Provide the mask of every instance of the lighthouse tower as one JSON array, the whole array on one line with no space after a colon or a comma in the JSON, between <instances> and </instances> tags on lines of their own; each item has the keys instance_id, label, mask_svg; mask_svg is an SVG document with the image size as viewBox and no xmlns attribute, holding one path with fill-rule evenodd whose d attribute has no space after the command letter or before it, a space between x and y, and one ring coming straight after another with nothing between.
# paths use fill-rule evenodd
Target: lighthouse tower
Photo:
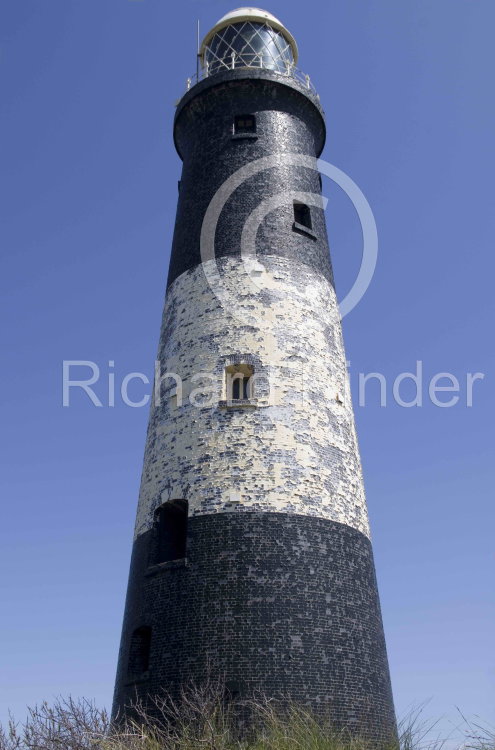
<instances>
[{"instance_id":1,"label":"lighthouse tower","mask_svg":"<svg viewBox=\"0 0 495 750\"><path fill-rule=\"evenodd\" d=\"M255 691L301 703L352 731L363 731L380 743L395 733L395 719L360 463L316 160L325 145L325 123L320 101L309 79L296 68L298 52L294 38L276 17L258 8L240 8L224 16L207 34L201 46L199 74L177 104L173 138L183 165L159 349L154 398L150 414L115 692L114 712L164 689L175 695L186 682L200 681L213 672L225 679L228 693L242 698Z\"/></svg>"}]
</instances>

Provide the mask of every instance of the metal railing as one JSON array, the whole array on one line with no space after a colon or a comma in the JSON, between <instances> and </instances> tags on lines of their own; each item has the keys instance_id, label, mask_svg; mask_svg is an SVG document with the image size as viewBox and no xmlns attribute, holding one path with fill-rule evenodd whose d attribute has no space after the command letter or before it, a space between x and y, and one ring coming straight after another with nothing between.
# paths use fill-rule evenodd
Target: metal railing
<instances>
[{"instance_id":1,"label":"metal railing","mask_svg":"<svg viewBox=\"0 0 495 750\"><path fill-rule=\"evenodd\" d=\"M228 63L224 60L220 63L216 61L214 69L211 73L208 61L204 67L199 67L198 72L186 79L186 92L190 89L197 83L205 79L230 70L251 69L255 70L264 69L284 77L295 79L311 92L319 100L319 96L309 76L299 69L295 67L293 63L287 64L285 71L273 69L262 65L250 65L243 63L239 64L239 60L236 60L235 54L233 53Z\"/></svg>"}]
</instances>

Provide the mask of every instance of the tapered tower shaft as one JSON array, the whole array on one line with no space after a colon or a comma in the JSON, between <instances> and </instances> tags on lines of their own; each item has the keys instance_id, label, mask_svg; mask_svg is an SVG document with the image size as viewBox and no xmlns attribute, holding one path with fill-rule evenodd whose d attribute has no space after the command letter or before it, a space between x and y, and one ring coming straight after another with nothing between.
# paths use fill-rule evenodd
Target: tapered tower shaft
<instances>
[{"instance_id":1,"label":"tapered tower shaft","mask_svg":"<svg viewBox=\"0 0 495 750\"><path fill-rule=\"evenodd\" d=\"M302 703L353 731L365 731L380 743L395 733L395 720L359 456L321 196L321 185L315 165L325 141L325 123L319 100L305 79L298 80L293 66L298 53L293 38L275 18L257 9L242 9L222 19L207 36L202 48L204 75L178 103L173 136L183 164L174 237L158 355L161 379L155 384L161 399L151 407L115 694L115 709L164 689L173 693L190 680L202 680L211 669L225 678L229 693L244 696L255 690Z\"/></svg>"}]
</instances>

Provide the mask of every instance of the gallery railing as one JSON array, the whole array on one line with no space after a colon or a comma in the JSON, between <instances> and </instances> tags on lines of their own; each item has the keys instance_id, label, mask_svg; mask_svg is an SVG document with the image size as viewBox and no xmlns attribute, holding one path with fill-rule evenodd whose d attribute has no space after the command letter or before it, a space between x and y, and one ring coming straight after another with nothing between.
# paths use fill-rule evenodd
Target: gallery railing
<instances>
[{"instance_id":1,"label":"gallery railing","mask_svg":"<svg viewBox=\"0 0 495 750\"><path fill-rule=\"evenodd\" d=\"M228 70L251 69L265 69L282 76L295 79L311 92L315 97L319 99L317 92L308 75L299 69L295 67L293 63L287 63L284 69L275 69L271 66L263 65L263 60L260 58L259 64L253 64L249 65L239 59L238 60L233 52L228 61L222 60L221 64L215 63L213 71L210 71L210 66L207 62L204 67L199 67L198 72L186 79L186 92L200 81Z\"/></svg>"}]
</instances>

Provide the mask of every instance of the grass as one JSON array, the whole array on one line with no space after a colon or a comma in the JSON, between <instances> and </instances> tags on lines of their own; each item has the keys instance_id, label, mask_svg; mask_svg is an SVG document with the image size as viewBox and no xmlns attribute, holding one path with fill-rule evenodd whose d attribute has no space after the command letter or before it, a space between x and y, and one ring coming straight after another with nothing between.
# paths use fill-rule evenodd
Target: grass
<instances>
[{"instance_id":1,"label":"grass","mask_svg":"<svg viewBox=\"0 0 495 750\"><path fill-rule=\"evenodd\" d=\"M7 727L0 727L0 750L443 750L446 741L428 739L435 724L423 719L424 706L411 712L399 725L399 741L379 748L362 738L335 729L296 704L282 707L274 701L263 698L228 704L217 684L200 688L189 688L183 692L180 700L175 702L168 696L155 699L151 708L140 704L133 704L132 719L112 723L107 712L85 699L58 699L51 705L44 703L29 709L27 719L19 724L12 718ZM479 721L469 721L462 715L464 740L458 750L495 750L495 730ZM248 717L250 730L239 732L240 717Z\"/></svg>"}]
</instances>

